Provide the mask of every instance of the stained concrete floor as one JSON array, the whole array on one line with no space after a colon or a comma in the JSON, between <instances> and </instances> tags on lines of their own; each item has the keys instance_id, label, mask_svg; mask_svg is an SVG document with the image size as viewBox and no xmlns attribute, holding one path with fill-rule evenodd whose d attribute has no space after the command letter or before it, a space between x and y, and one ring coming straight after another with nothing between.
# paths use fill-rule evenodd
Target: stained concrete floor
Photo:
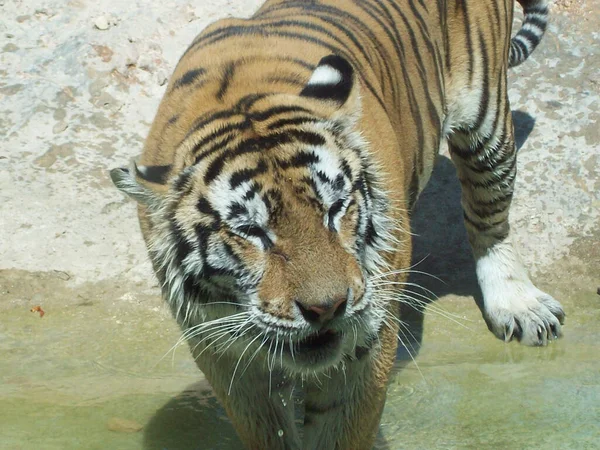
<instances>
[{"instance_id":1,"label":"stained concrete floor","mask_svg":"<svg viewBox=\"0 0 600 450\"><path fill-rule=\"evenodd\" d=\"M149 2L29 0L25 2L0 0L0 365L0 449L114 449L239 448L239 442L185 348L168 354L180 333L159 298L135 219L134 206L113 189L106 171L138 154L169 74L181 52L202 27L220 17L249 15L261 1ZM414 224L416 268L440 278L415 278L439 297L423 315L407 311L415 338L406 336L407 349L419 351L416 364L403 352L389 392L378 448L600 448L600 296L595 293L600 284L600 32L600 0L563 0L552 4L553 22L541 46L528 62L510 73L510 91L519 145L519 175L511 221L517 232L519 248L538 286L562 301L568 314L564 338L546 348L526 348L497 341L487 330L472 299L479 295L459 209L459 188L450 160L443 155L430 185L419 201ZM46 312L43 318L29 309L40 304Z\"/></svg>"}]
</instances>

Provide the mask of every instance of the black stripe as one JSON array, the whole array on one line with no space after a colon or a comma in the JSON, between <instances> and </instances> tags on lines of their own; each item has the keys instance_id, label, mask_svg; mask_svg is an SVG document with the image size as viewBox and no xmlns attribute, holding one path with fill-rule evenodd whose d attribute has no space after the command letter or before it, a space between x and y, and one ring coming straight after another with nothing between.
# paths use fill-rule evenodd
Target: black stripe
<instances>
[{"instance_id":1,"label":"black stripe","mask_svg":"<svg viewBox=\"0 0 600 450\"><path fill-rule=\"evenodd\" d=\"M309 116L309 117L303 116L305 117L298 117L286 119L280 119L270 124L267 128L270 131L281 128L291 125L300 125L319 122L320 120L314 117Z\"/></svg>"},{"instance_id":2,"label":"black stripe","mask_svg":"<svg viewBox=\"0 0 600 450\"><path fill-rule=\"evenodd\" d=\"M179 193L182 193L184 189L188 186L188 183L193 173L193 169L191 168L187 168L178 175L176 180L173 186L174 186L175 191Z\"/></svg>"},{"instance_id":3,"label":"black stripe","mask_svg":"<svg viewBox=\"0 0 600 450\"><path fill-rule=\"evenodd\" d=\"M331 186L333 185L333 181L322 171L321 172L320 170L316 172L316 175L323 184L327 184Z\"/></svg>"},{"instance_id":4,"label":"black stripe","mask_svg":"<svg viewBox=\"0 0 600 450\"><path fill-rule=\"evenodd\" d=\"M234 108L234 111L245 114L255 103L274 94L272 93L256 93L250 94L245 96L241 98Z\"/></svg>"},{"instance_id":5,"label":"black stripe","mask_svg":"<svg viewBox=\"0 0 600 450\"><path fill-rule=\"evenodd\" d=\"M249 212L247 208L244 204L237 202L233 202L229 207L229 211L227 216L227 220L231 220L237 218L242 215L247 215Z\"/></svg>"},{"instance_id":6,"label":"black stripe","mask_svg":"<svg viewBox=\"0 0 600 450\"><path fill-rule=\"evenodd\" d=\"M509 202L512 200L513 195L513 191L510 190L506 192L502 192L500 196L497 197L490 200L482 201L484 200L477 200L477 206L481 208L482 207L494 207L500 203Z\"/></svg>"},{"instance_id":7,"label":"black stripe","mask_svg":"<svg viewBox=\"0 0 600 450\"><path fill-rule=\"evenodd\" d=\"M466 158L464 162L466 167L477 173L483 173L494 170L493 169L507 162L515 153L513 150L509 149L508 145L513 145L505 140L508 138L506 123L499 138L497 146L498 148L493 150L482 146L474 153L471 154L472 158Z\"/></svg>"},{"instance_id":8,"label":"black stripe","mask_svg":"<svg viewBox=\"0 0 600 450\"><path fill-rule=\"evenodd\" d=\"M342 171L346 177L349 181L352 181L352 170L350 166L347 161L343 158L341 158L341 165Z\"/></svg>"},{"instance_id":9,"label":"black stripe","mask_svg":"<svg viewBox=\"0 0 600 450\"><path fill-rule=\"evenodd\" d=\"M180 227L174 222L172 222L170 228L171 233L175 242L176 248L176 260L181 263L188 255L193 249L191 245L186 240Z\"/></svg>"},{"instance_id":10,"label":"black stripe","mask_svg":"<svg viewBox=\"0 0 600 450\"><path fill-rule=\"evenodd\" d=\"M249 237L255 237L260 239L262 244L265 249L269 249L273 247L274 243L270 239L267 234L265 230L259 226L255 225L248 225L246 226L238 227L239 232Z\"/></svg>"},{"instance_id":11,"label":"black stripe","mask_svg":"<svg viewBox=\"0 0 600 450\"><path fill-rule=\"evenodd\" d=\"M206 73L205 69L201 68L196 69L192 69L187 72L175 82L172 89L176 89L192 84L200 77Z\"/></svg>"},{"instance_id":12,"label":"black stripe","mask_svg":"<svg viewBox=\"0 0 600 450\"><path fill-rule=\"evenodd\" d=\"M428 9L426 3L425 4L424 0L418 0L420 5L421 5L426 12L428 12ZM411 8L413 8L414 7L412 1L410 1Z\"/></svg>"},{"instance_id":13,"label":"black stripe","mask_svg":"<svg viewBox=\"0 0 600 450\"><path fill-rule=\"evenodd\" d=\"M449 46L450 41L449 34L449 28L447 22L447 6L445 0L438 0L438 6L440 17L440 26L443 31L443 43L445 58L446 68L450 74L452 66L451 57L451 52Z\"/></svg>"},{"instance_id":14,"label":"black stripe","mask_svg":"<svg viewBox=\"0 0 600 450\"><path fill-rule=\"evenodd\" d=\"M508 228L508 221L506 217L498 221L490 223L486 223L478 222L468 217L465 211L463 216L466 223L467 223L472 227L478 230L479 232L486 233L496 228L504 226L503 228ZM499 233L503 233L503 231L499 229ZM505 232L508 234L508 231Z\"/></svg>"},{"instance_id":15,"label":"black stripe","mask_svg":"<svg viewBox=\"0 0 600 450\"><path fill-rule=\"evenodd\" d=\"M207 263L203 266L203 278L208 279L216 277L231 277L231 278L235 277L236 273L235 271L229 268L218 268L214 267Z\"/></svg>"},{"instance_id":16,"label":"black stripe","mask_svg":"<svg viewBox=\"0 0 600 450\"><path fill-rule=\"evenodd\" d=\"M525 15L532 14L548 15L548 8L545 6L528 6L524 8Z\"/></svg>"},{"instance_id":17,"label":"black stripe","mask_svg":"<svg viewBox=\"0 0 600 450\"><path fill-rule=\"evenodd\" d=\"M250 127L250 122L247 120L242 121L244 122L231 123L219 128L213 132L209 134L196 143L192 149L190 154L195 155L198 151L203 149L207 144L212 143L218 138L232 132L240 132L244 131ZM207 155L203 155L210 150L204 150L206 151L197 157L201 159Z\"/></svg>"},{"instance_id":18,"label":"black stripe","mask_svg":"<svg viewBox=\"0 0 600 450\"><path fill-rule=\"evenodd\" d=\"M207 227L200 223L195 226L195 233L198 240L198 248L204 260L206 258L207 242L209 237L211 233L211 228Z\"/></svg>"},{"instance_id":19,"label":"black stripe","mask_svg":"<svg viewBox=\"0 0 600 450\"><path fill-rule=\"evenodd\" d=\"M196 276L190 275L185 275L183 283L183 288L184 294L187 299L193 299L195 300L203 298L202 294L203 290L200 280L198 280Z\"/></svg>"},{"instance_id":20,"label":"black stripe","mask_svg":"<svg viewBox=\"0 0 600 450\"><path fill-rule=\"evenodd\" d=\"M369 354L370 350L370 349L365 347L357 346L355 349L355 359L359 361Z\"/></svg>"},{"instance_id":21,"label":"black stripe","mask_svg":"<svg viewBox=\"0 0 600 450\"><path fill-rule=\"evenodd\" d=\"M332 186L334 190L339 191L341 191L344 187L344 176L340 173L333 182Z\"/></svg>"},{"instance_id":22,"label":"black stripe","mask_svg":"<svg viewBox=\"0 0 600 450\"><path fill-rule=\"evenodd\" d=\"M346 199L342 198L333 203L333 204L330 208L328 214L328 223L329 221L328 228L332 231L337 231L335 230L334 221L336 216L342 209L344 205L344 203Z\"/></svg>"},{"instance_id":23,"label":"black stripe","mask_svg":"<svg viewBox=\"0 0 600 450\"><path fill-rule=\"evenodd\" d=\"M484 219L502 213L506 212L511 205L505 202L502 206L498 207L478 208L479 204L473 205L469 205L469 206L473 213L477 215L479 218Z\"/></svg>"},{"instance_id":24,"label":"black stripe","mask_svg":"<svg viewBox=\"0 0 600 450\"><path fill-rule=\"evenodd\" d=\"M283 205L283 198L281 192L275 189L270 189L262 195L262 199L266 206L272 217L278 217Z\"/></svg>"},{"instance_id":25,"label":"black stripe","mask_svg":"<svg viewBox=\"0 0 600 450\"><path fill-rule=\"evenodd\" d=\"M434 56L437 70L436 78L436 82L438 89L438 95L441 100L444 96L443 86L442 65L443 63L437 47L433 45L431 37L428 30L427 24L411 0L409 4L413 13L417 19L421 36L430 54ZM439 128L439 116L436 123L436 128ZM425 85L424 90L428 95L429 91ZM393 7L396 9L398 5L392 3ZM437 109L436 114L437 116Z\"/></svg>"},{"instance_id":26,"label":"black stripe","mask_svg":"<svg viewBox=\"0 0 600 450\"><path fill-rule=\"evenodd\" d=\"M243 260L234 250L232 246L228 243L226 241L222 241L223 249L224 247L225 251L230 258L234 261L237 266L242 266L244 265Z\"/></svg>"},{"instance_id":27,"label":"black stripe","mask_svg":"<svg viewBox=\"0 0 600 450\"><path fill-rule=\"evenodd\" d=\"M369 218L367 222L364 239L365 243L366 244L371 246L374 245L379 238L378 234L376 230L373 222L371 218Z\"/></svg>"},{"instance_id":28,"label":"black stripe","mask_svg":"<svg viewBox=\"0 0 600 450\"><path fill-rule=\"evenodd\" d=\"M220 86L216 96L217 100L221 101L226 93L233 79L235 71L236 64L232 62L226 66Z\"/></svg>"},{"instance_id":29,"label":"black stripe","mask_svg":"<svg viewBox=\"0 0 600 450\"><path fill-rule=\"evenodd\" d=\"M188 137L195 132L204 127L210 123L220 119L228 119L240 114L238 112L230 110L224 110L216 112L203 115L196 119L187 133L184 139Z\"/></svg>"},{"instance_id":30,"label":"black stripe","mask_svg":"<svg viewBox=\"0 0 600 450\"><path fill-rule=\"evenodd\" d=\"M210 156L218 151L223 149L230 145L238 136L236 135L230 135L215 142L209 147L207 148L198 155L196 157L193 164L196 165L204 159Z\"/></svg>"},{"instance_id":31,"label":"black stripe","mask_svg":"<svg viewBox=\"0 0 600 450\"><path fill-rule=\"evenodd\" d=\"M311 164L318 163L319 159L317 155L311 152L302 151L297 153L291 158L287 160L277 160L277 164L284 170L291 168L305 167Z\"/></svg>"},{"instance_id":32,"label":"black stripe","mask_svg":"<svg viewBox=\"0 0 600 450\"><path fill-rule=\"evenodd\" d=\"M264 159L260 159L256 167L251 169L249 168L243 169L233 173L230 179L230 186L232 190L236 188L243 183L250 180L255 177L266 172L268 168L266 163Z\"/></svg>"},{"instance_id":33,"label":"black stripe","mask_svg":"<svg viewBox=\"0 0 600 450\"><path fill-rule=\"evenodd\" d=\"M273 84L280 83L293 86L297 88L304 86L306 82L305 76L299 74L283 75L279 75L275 74L262 78L262 81L269 84Z\"/></svg>"},{"instance_id":34,"label":"black stripe","mask_svg":"<svg viewBox=\"0 0 600 450\"><path fill-rule=\"evenodd\" d=\"M522 29L518 31L518 36L524 38L529 41L532 45L534 47L535 47L540 43L541 37L530 30L526 29Z\"/></svg>"},{"instance_id":35,"label":"black stripe","mask_svg":"<svg viewBox=\"0 0 600 450\"><path fill-rule=\"evenodd\" d=\"M462 9L463 15L463 20L465 29L466 41L466 55L468 58L469 65L468 63L469 82L472 83L474 74L474 54L475 56L471 35L471 28L470 24L469 13L466 0L456 0L456 7Z\"/></svg>"},{"instance_id":36,"label":"black stripe","mask_svg":"<svg viewBox=\"0 0 600 450\"><path fill-rule=\"evenodd\" d=\"M484 123L488 111L489 101L489 59L484 36L481 30L479 32L479 42L483 69L482 82L482 93L479 105L479 109L477 118L472 128L478 131ZM499 84L500 80L498 80Z\"/></svg>"},{"instance_id":37,"label":"black stripe","mask_svg":"<svg viewBox=\"0 0 600 450\"><path fill-rule=\"evenodd\" d=\"M526 45L522 42L513 38L512 41L512 45L520 50L521 53L519 59L525 59L529 56L530 52Z\"/></svg>"},{"instance_id":38,"label":"black stripe","mask_svg":"<svg viewBox=\"0 0 600 450\"><path fill-rule=\"evenodd\" d=\"M204 214L209 215L214 218L214 222L211 225L211 230L216 231L220 228L221 220L220 215L218 211L214 210L210 204L204 197L199 197L198 201L196 206L199 211Z\"/></svg>"},{"instance_id":39,"label":"black stripe","mask_svg":"<svg viewBox=\"0 0 600 450\"><path fill-rule=\"evenodd\" d=\"M300 106L292 105L284 105L282 106L276 106L260 112L254 112L250 114L250 119L254 121L264 121L276 115L280 115L285 113L294 112L298 112L313 113L310 110Z\"/></svg>"},{"instance_id":40,"label":"black stripe","mask_svg":"<svg viewBox=\"0 0 600 450\"><path fill-rule=\"evenodd\" d=\"M243 197L244 201L249 201L253 199L262 189L263 188L262 184L255 181L256 182L253 182L250 188L246 192Z\"/></svg>"}]
</instances>

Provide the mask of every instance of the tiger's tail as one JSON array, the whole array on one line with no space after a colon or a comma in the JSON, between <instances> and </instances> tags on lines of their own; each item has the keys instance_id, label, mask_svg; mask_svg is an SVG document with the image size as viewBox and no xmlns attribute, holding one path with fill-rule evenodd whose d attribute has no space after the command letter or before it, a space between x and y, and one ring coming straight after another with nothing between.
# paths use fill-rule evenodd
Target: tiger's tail
<instances>
[{"instance_id":1,"label":"tiger's tail","mask_svg":"<svg viewBox=\"0 0 600 450\"><path fill-rule=\"evenodd\" d=\"M546 0L517 0L523 8L524 14L524 21L521 27L517 33L511 40L509 55L509 67L514 67L520 64L527 59L539 43L546 29L548 21L548 8Z\"/></svg>"}]
</instances>

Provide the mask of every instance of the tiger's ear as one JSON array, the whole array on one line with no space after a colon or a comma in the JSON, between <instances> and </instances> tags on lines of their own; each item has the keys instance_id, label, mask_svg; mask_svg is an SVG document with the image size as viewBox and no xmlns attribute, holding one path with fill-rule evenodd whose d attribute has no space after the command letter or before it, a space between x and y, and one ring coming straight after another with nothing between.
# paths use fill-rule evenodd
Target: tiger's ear
<instances>
[{"instance_id":1,"label":"tiger's ear","mask_svg":"<svg viewBox=\"0 0 600 450\"><path fill-rule=\"evenodd\" d=\"M110 175L113 182L118 189L135 200L139 203L149 206L157 204L160 201L158 193L167 189L167 179L171 166L138 166L133 160L130 168L117 168L110 171Z\"/></svg>"},{"instance_id":2,"label":"tiger's ear","mask_svg":"<svg viewBox=\"0 0 600 450\"><path fill-rule=\"evenodd\" d=\"M335 115L349 119L351 123L356 121L360 115L361 110L360 91L354 70L350 63L345 59L336 55L330 55L321 59L311 76L308 82L301 92L300 96L323 101L335 105L337 112Z\"/></svg>"},{"instance_id":3,"label":"tiger's ear","mask_svg":"<svg viewBox=\"0 0 600 450\"><path fill-rule=\"evenodd\" d=\"M335 102L341 107L348 101L356 86L354 71L352 67L348 61L341 57L336 55L330 55L321 59L311 76L307 84L301 92L300 96L314 98L319 100Z\"/></svg>"}]
</instances>

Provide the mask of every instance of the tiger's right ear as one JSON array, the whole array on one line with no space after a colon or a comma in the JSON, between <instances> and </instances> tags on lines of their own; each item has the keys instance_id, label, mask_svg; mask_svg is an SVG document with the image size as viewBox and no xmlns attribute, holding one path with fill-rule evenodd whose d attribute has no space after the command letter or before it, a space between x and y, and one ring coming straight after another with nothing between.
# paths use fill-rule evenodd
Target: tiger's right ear
<instances>
[{"instance_id":1,"label":"tiger's right ear","mask_svg":"<svg viewBox=\"0 0 600 450\"><path fill-rule=\"evenodd\" d=\"M135 200L139 203L149 206L155 205L161 201L158 195L158 190L166 190L167 176L172 166L138 166L133 160L130 168L118 168L110 170L110 175L113 182L118 189ZM152 184L160 189L151 189Z\"/></svg>"}]
</instances>

